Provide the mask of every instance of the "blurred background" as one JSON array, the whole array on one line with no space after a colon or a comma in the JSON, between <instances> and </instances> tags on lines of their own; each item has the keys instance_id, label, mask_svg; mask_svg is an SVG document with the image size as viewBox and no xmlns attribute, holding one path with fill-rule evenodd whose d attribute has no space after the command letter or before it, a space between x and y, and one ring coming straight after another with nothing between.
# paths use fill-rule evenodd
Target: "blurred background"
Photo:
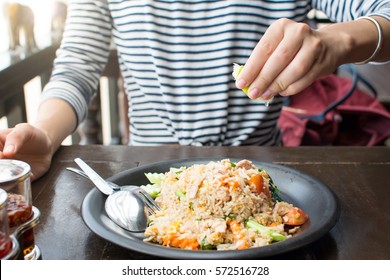
<instances>
[{"instance_id":1,"label":"blurred background","mask_svg":"<svg viewBox=\"0 0 390 280\"><path fill-rule=\"evenodd\" d=\"M20 122L33 121L36 115L42 89L49 79L56 50L60 43L66 17L66 10L70 0L0 0L0 129L11 127ZM127 108L127 100L123 90L115 48L113 48L106 68L103 73L100 84L95 98L90 105L88 117L75 134L69 137L63 144L103 144L107 145L118 144L127 144L129 140ZM389 111L390 107L390 86L388 77L390 77L390 63L381 65L359 65L356 70L377 89L378 99ZM330 23L323 13L313 10L308 17L309 24L314 28Z\"/></svg>"},{"instance_id":2,"label":"blurred background","mask_svg":"<svg viewBox=\"0 0 390 280\"><path fill-rule=\"evenodd\" d=\"M9 67L27 58L34 53L47 47L53 45L57 45L61 39L68 0L41 0L37 1L17 0L0 0L0 71L6 71ZM34 119L43 85L42 77L38 75L23 85L27 117L29 122ZM0 129L8 127L9 125L7 117L0 113ZM6 92L0 92L1 96L7 94ZM6 81L0 80L0 84ZM6 107L2 111L8 111ZM7 107L8 104L2 105Z\"/></svg>"},{"instance_id":3,"label":"blurred background","mask_svg":"<svg viewBox=\"0 0 390 280\"><path fill-rule=\"evenodd\" d=\"M58 20L62 21L58 11L66 6L69 0L38 0L34 1L24 0L0 0L0 48L1 52L8 50L10 39L8 35L8 30L9 22L6 20L10 13L15 12L15 8L10 7L8 11L6 7L16 3L24 6L28 8L32 11L34 18L34 32L37 45L41 47L48 45L51 41L52 23ZM23 12L18 14L20 16L24 15L25 17L29 14L23 14Z\"/></svg>"}]
</instances>

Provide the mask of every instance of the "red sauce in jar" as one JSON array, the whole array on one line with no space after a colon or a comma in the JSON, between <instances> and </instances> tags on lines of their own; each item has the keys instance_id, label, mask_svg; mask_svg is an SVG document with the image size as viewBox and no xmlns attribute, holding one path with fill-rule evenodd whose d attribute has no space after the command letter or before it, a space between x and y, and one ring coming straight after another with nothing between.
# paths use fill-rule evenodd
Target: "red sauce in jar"
<instances>
[{"instance_id":1,"label":"red sauce in jar","mask_svg":"<svg viewBox=\"0 0 390 280\"><path fill-rule=\"evenodd\" d=\"M25 199L22 195L16 194L8 193L8 197L7 214L8 214L9 224L10 228L20 225L26 222L30 217L32 213L32 205L29 205Z\"/></svg>"},{"instance_id":2,"label":"red sauce in jar","mask_svg":"<svg viewBox=\"0 0 390 280\"><path fill-rule=\"evenodd\" d=\"M12 248L12 244L11 239L4 235L4 234L0 232L0 259L1 259L7 255L11 250Z\"/></svg>"}]
</instances>

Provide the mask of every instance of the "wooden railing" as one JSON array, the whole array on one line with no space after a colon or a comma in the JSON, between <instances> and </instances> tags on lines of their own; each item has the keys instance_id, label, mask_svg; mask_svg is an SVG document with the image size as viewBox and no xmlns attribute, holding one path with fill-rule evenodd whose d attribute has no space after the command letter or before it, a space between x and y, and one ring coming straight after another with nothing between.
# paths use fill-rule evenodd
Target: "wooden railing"
<instances>
[{"instance_id":1,"label":"wooden railing","mask_svg":"<svg viewBox=\"0 0 390 280\"><path fill-rule=\"evenodd\" d=\"M25 57L12 55L11 53L5 53L1 54L0 75L0 118L4 116L7 117L8 127L12 127L21 122L27 122L27 115L24 90L24 85L37 76L41 78L42 89L49 80L52 69L53 62L58 45L53 45L37 51ZM110 144L127 144L129 135L128 137L127 103L122 84L116 51L112 50L109 56L108 62L101 76L108 78L109 117L111 130L110 132L111 138ZM101 92L99 87L97 93L91 102L87 118L80 126L76 133L73 136L73 143L86 144L102 144L102 125L101 104L100 100Z\"/></svg>"},{"instance_id":2,"label":"wooden railing","mask_svg":"<svg viewBox=\"0 0 390 280\"><path fill-rule=\"evenodd\" d=\"M52 67L52 63L58 46L53 45L33 53L24 57L19 55L15 55L11 53L2 53L1 58L2 64L0 68L0 117L6 116L7 118L9 127L12 127L18 123L27 121L27 117L24 93L24 85L35 77L39 76L41 77L42 85L45 85L49 79Z\"/></svg>"}]
</instances>

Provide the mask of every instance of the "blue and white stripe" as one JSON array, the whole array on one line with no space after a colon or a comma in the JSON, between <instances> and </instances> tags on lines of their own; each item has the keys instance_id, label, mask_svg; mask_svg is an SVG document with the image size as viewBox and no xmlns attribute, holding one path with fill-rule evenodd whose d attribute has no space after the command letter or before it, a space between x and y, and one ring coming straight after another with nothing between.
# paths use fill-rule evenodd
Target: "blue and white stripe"
<instances>
[{"instance_id":1,"label":"blue and white stripe","mask_svg":"<svg viewBox=\"0 0 390 280\"><path fill-rule=\"evenodd\" d=\"M323 9L333 20L342 21L351 20L365 14L377 14L389 17L389 1L254 1L167 1L124 1L73 1L70 6L68 22L51 81L45 89L45 98L59 97L68 101L75 109L80 122L86 117L87 104L94 92L101 72L107 59L112 36L120 57L120 64L129 100L130 134L131 144L136 145L178 144L185 145L276 145L280 138L276 123L282 106L282 98L278 97L268 106L260 102L251 100L235 87L232 74L232 63L244 64L258 41L272 22L283 17L299 21L304 20L307 13L312 7Z\"/></svg>"}]
</instances>

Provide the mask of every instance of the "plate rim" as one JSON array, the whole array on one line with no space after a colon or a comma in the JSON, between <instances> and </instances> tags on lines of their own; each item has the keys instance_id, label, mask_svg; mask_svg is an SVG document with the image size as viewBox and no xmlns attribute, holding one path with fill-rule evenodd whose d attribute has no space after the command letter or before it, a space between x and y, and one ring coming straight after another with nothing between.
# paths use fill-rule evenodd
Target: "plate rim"
<instances>
[{"instance_id":1,"label":"plate rim","mask_svg":"<svg viewBox=\"0 0 390 280\"><path fill-rule=\"evenodd\" d=\"M82 202L80 210L82 218L84 222L90 230L102 238L117 245L126 249L153 256L174 259L239 259L251 257L264 258L271 257L292 251L307 245L319 239L331 230L335 225L339 219L341 210L339 200L335 192L321 181L313 176L288 166L261 161L259 160L246 158L258 167L263 167L268 173L267 168L280 170L284 172L291 173L314 183L326 194L327 202L330 203L331 208L325 223L320 228L315 230L309 234L302 233L282 242L275 243L262 247L258 247L241 250L213 251L204 251L200 250L194 251L166 247L158 244L148 243L138 239L135 233L129 233L133 238L126 237L116 232L112 231L104 225L96 221L91 213L87 210L89 201L96 198L104 199L104 195L95 188L88 192ZM224 157L193 157L189 158L175 159L148 163L119 172L107 179L116 182L124 177L123 176L151 169L165 165L171 166L175 164L184 165L190 163L216 161L226 159L236 162L243 159ZM118 226L118 230L125 231L122 229Z\"/></svg>"}]
</instances>

